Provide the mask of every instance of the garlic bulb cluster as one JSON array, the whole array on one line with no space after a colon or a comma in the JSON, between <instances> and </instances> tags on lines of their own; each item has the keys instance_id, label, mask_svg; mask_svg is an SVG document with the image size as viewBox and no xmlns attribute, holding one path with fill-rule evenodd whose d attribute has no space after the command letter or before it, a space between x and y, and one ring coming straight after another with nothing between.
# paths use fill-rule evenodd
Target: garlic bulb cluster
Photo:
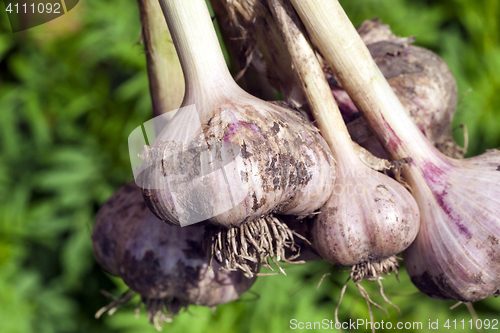
<instances>
[{"instance_id":1,"label":"garlic bulb cluster","mask_svg":"<svg viewBox=\"0 0 500 333\"><path fill-rule=\"evenodd\" d=\"M153 166L141 174L145 198L152 211L162 220L172 224L187 225L207 220L212 224L228 228L240 225L272 212L281 214L306 215L321 207L331 192L334 176L334 163L329 148L319 133L299 112L271 103L261 101L246 94L237 87L225 87L224 92L228 94L209 110L200 103L196 103L197 108L213 112L206 120L202 118L201 132L185 137L187 127L180 124L194 123L198 115L189 108L181 108L157 138L150 151L145 162Z\"/></svg>"},{"instance_id":2,"label":"garlic bulb cluster","mask_svg":"<svg viewBox=\"0 0 500 333\"><path fill-rule=\"evenodd\" d=\"M313 245L323 259L331 263L346 266L353 266L352 277L355 283L365 278L377 280L381 274L398 269L397 261L393 256L405 250L416 237L419 226L419 211L415 201L409 192L401 185L394 180L369 168L361 162L354 148L341 115L323 75L321 67L311 47L299 27L292 9L281 0L268 0L269 6L279 23L295 69L301 81L304 92L321 131L331 148L337 163L337 174L332 195L314 218L311 232Z\"/></svg>"},{"instance_id":3,"label":"garlic bulb cluster","mask_svg":"<svg viewBox=\"0 0 500 333\"><path fill-rule=\"evenodd\" d=\"M134 182L123 186L102 206L97 215L92 235L95 258L102 268L113 275L120 276L133 291L140 294L147 310L149 319L157 325L168 316L172 316L188 305L202 305L211 307L235 300L252 286L256 279L249 279L240 272L220 270L217 263L213 263L213 269L209 267L209 262L202 246L204 231L202 227L192 226L182 228L165 224L154 216L143 201L141 189ZM131 293L127 292L119 303L130 299Z\"/></svg>"},{"instance_id":4,"label":"garlic bulb cluster","mask_svg":"<svg viewBox=\"0 0 500 333\"><path fill-rule=\"evenodd\" d=\"M499 151L490 151L483 155L469 159L455 160L441 154L424 136L408 115L372 59L366 47L336 0L320 6L313 0L292 1L304 23L332 67L339 73L339 80L392 158L411 157L413 161L403 168L403 175L412 189L420 210L421 224L418 236L404 254L407 269L413 281L419 289L430 296L443 299L453 299L468 302L477 301L494 294L500 289L500 245L498 241L500 234L500 174L498 170L500 155Z\"/></svg>"},{"instance_id":5,"label":"garlic bulb cluster","mask_svg":"<svg viewBox=\"0 0 500 333\"><path fill-rule=\"evenodd\" d=\"M182 226L204 221L217 228L214 234L208 236L211 255L226 267L244 269L249 276L254 275L248 263L254 268L254 261L285 252L282 247L293 247L293 236L277 219L267 216L273 213L300 215L308 215L322 206L332 192L335 175L334 161L327 144L318 131L300 112L272 103L262 101L250 95L237 86L227 68L204 0L189 1L172 0L160 2L181 62L186 82L186 93L181 107L152 144L143 154L145 166L138 180L146 202L154 214L165 222ZM243 251L234 251L233 246L239 247Z\"/></svg>"}]
</instances>

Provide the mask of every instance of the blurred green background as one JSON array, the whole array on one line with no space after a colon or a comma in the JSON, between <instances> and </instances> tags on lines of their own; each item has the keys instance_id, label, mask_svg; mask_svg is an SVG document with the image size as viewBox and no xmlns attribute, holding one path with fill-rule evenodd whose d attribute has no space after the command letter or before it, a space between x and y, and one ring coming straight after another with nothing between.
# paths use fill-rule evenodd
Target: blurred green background
<instances>
[{"instance_id":1,"label":"blurred green background","mask_svg":"<svg viewBox=\"0 0 500 333\"><path fill-rule=\"evenodd\" d=\"M105 289L117 295L126 289L122 282L105 274L93 260L90 237L95 211L121 185L132 180L126 139L133 129L151 118L151 108L143 47L139 44L140 26L136 1L112 1L82 0L71 12L47 24L16 34L11 32L4 5L0 5L0 324L1 333L102 332L155 332L142 312L137 320L132 313L136 303L123 307L116 314L96 320L93 314L109 301L98 291ZM432 49L444 58L455 75L459 89L459 102L454 124L466 124L469 132L469 156L500 145L500 0L343 0L342 4L356 25L369 18L376 17L389 24L395 33L403 36L416 35L418 44ZM214 311L194 306L165 325L164 330L170 332L290 332L290 320L309 321L334 320L334 313L341 287L349 274L322 262L312 262L305 265L285 266L288 276L262 277L256 283L252 293L245 294L240 301L219 307ZM393 274L384 281L386 295L402 309L402 317L382 300L376 284L363 282L373 299L388 308L390 316L374 308L375 321L422 322L426 332L429 322L438 320L441 327L447 319L467 322L472 318L464 304L450 311L453 302L435 300L417 292L402 269L398 282ZM370 319L366 304L351 282L339 311L340 321ZM500 301L492 297L474 304L480 319L499 319ZM329 271L334 273L316 290L320 277ZM472 330L453 326L446 332L464 332Z\"/></svg>"}]
</instances>

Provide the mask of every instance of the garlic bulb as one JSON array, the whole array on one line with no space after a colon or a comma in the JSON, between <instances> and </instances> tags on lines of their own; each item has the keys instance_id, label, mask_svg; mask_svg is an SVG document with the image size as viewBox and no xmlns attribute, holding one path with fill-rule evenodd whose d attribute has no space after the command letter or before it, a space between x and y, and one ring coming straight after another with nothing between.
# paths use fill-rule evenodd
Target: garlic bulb
<instances>
[{"instance_id":1,"label":"garlic bulb","mask_svg":"<svg viewBox=\"0 0 500 333\"><path fill-rule=\"evenodd\" d=\"M358 33L370 52L377 65L410 116L421 130L431 142L437 142L439 138L445 134L451 124L457 103L457 86L453 75L445 62L437 55L431 51L417 46L411 45L415 38L403 38L393 35L388 25L382 24L379 19L365 20L357 29ZM330 83L337 87L336 81L332 78Z\"/></svg>"},{"instance_id":2,"label":"garlic bulb","mask_svg":"<svg viewBox=\"0 0 500 333\"><path fill-rule=\"evenodd\" d=\"M429 150L429 155L411 168L411 185L415 190L415 197L421 208L422 220L422 228L415 242L404 254L407 270L414 284L423 292L435 298L460 300L466 302L477 301L499 292L500 286L500 266L497 261L500 256L500 170L500 152L496 149L479 156L462 160L452 160Z\"/></svg>"},{"instance_id":3,"label":"garlic bulb","mask_svg":"<svg viewBox=\"0 0 500 333\"><path fill-rule=\"evenodd\" d=\"M412 119L431 142L443 152L451 157L462 157L465 151L455 144L448 132L457 103L457 89L454 77L447 65L438 55L426 49L411 45L414 38L403 38L393 35L388 25L382 24L379 19L365 20L357 29L358 33L370 52L380 70ZM328 65L323 65L333 93L338 103L351 135L355 141L379 157L388 158L381 145L368 129L364 119L360 115L356 107L345 91L341 88Z\"/></svg>"},{"instance_id":4,"label":"garlic bulb","mask_svg":"<svg viewBox=\"0 0 500 333\"><path fill-rule=\"evenodd\" d=\"M407 190L394 180L365 166L354 149L342 117L323 74L322 69L311 47L297 25L292 8L288 9L282 0L268 0L269 5L279 23L294 66L301 81L304 92L323 135L329 144L337 163L337 176L332 194L315 218L311 232L313 245L323 259L331 263L346 266L353 266L352 275L354 283L366 278L377 280L381 274L396 270L398 266L394 256L407 248L416 237L419 226L419 212L415 201Z\"/></svg>"},{"instance_id":5,"label":"garlic bulb","mask_svg":"<svg viewBox=\"0 0 500 333\"><path fill-rule=\"evenodd\" d=\"M246 278L242 273L219 270L217 264L211 269L205 253L202 249L202 242L204 235L204 227L192 226L182 228L166 224L156 218L149 210L143 200L141 188L132 183L123 186L103 205L97 214L92 236L95 257L98 263L110 274L120 276L133 291L140 294L147 310L150 320L156 324L166 319L164 315L174 315L182 308L191 304L211 307L235 300L251 286L255 280ZM131 295L129 291L119 303L128 300Z\"/></svg>"},{"instance_id":6,"label":"garlic bulb","mask_svg":"<svg viewBox=\"0 0 500 333\"><path fill-rule=\"evenodd\" d=\"M292 1L304 23L330 64L339 74L339 80L363 114L373 131L393 159L409 155L413 161L403 168L403 175L411 187L420 210L421 226L416 240L404 253L407 269L413 281L420 290L432 297L444 299L453 299L468 302L476 301L497 293L500 288L500 245L498 240L500 236L500 152L490 151L483 155L469 159L455 160L443 155L433 147L410 119L385 79L374 63L361 39L336 0L325 3L320 7L312 0Z\"/></svg>"},{"instance_id":7,"label":"garlic bulb","mask_svg":"<svg viewBox=\"0 0 500 333\"><path fill-rule=\"evenodd\" d=\"M155 166L151 174L142 173L145 200L154 213L161 219L172 224L187 225L206 220L212 224L229 228L255 219L270 212L298 215L307 215L320 207L332 190L332 181L334 177L333 160L326 144L316 129L298 112L252 98L234 88L222 103L218 104L216 113L203 125L203 132L191 138L180 141L186 128L180 125L195 122L196 115L189 108L180 110L158 137L148 154L150 163Z\"/></svg>"},{"instance_id":8,"label":"garlic bulb","mask_svg":"<svg viewBox=\"0 0 500 333\"><path fill-rule=\"evenodd\" d=\"M346 165L337 167L338 179L334 192L330 198L321 210L312 229L313 243L322 258L333 264L345 266L355 266L352 272L360 272L351 277L356 282L365 278L376 279L381 274L394 270L399 266L385 263L397 263L391 257L402 252L413 242L419 229L419 212L415 201L404 187L385 175L362 167L358 164ZM373 272L370 266L377 267ZM375 263L381 263L380 267Z\"/></svg>"},{"instance_id":9,"label":"garlic bulb","mask_svg":"<svg viewBox=\"0 0 500 333\"><path fill-rule=\"evenodd\" d=\"M285 230L285 225L268 215L272 213L306 215L321 207L332 191L334 178L333 158L327 144L316 129L298 112L276 104L262 101L248 94L236 85L227 68L204 0L183 1L182 0L160 1L181 62L186 82L186 93L181 107L159 135L153 145L144 152L146 166L138 181L148 206L162 221L183 226L204 221L217 227L214 237L208 236L212 255L228 268L243 268L250 277L253 273L247 263L283 252L282 247L293 246L292 233ZM222 237L218 232L227 232L234 237Z\"/></svg>"}]
</instances>

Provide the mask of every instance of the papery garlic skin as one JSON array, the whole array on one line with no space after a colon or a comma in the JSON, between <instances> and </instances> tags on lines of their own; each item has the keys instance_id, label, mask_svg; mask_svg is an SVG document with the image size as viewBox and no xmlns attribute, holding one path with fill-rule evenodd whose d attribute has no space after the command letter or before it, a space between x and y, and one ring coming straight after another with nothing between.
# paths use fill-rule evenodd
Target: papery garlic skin
<instances>
[{"instance_id":1,"label":"papery garlic skin","mask_svg":"<svg viewBox=\"0 0 500 333\"><path fill-rule=\"evenodd\" d=\"M322 208L312 227L313 243L315 248L323 259L333 264L349 266L367 262L378 262L403 251L412 243L418 233L419 225L419 211L415 201L406 189L391 178L367 168L356 167L346 170L347 165L337 169L338 175L333 194Z\"/></svg>"},{"instance_id":2,"label":"papery garlic skin","mask_svg":"<svg viewBox=\"0 0 500 333\"><path fill-rule=\"evenodd\" d=\"M155 158L156 169L149 176L145 174L144 196L151 210L162 220L172 224L186 225L206 220L215 225L232 227L270 213L306 215L315 211L324 203L332 192L335 175L334 161L329 148L317 129L308 122L299 112L284 108L278 105L264 102L236 91L232 97L217 105L217 111L210 117L201 117L201 130L188 140L178 139L186 132L175 122L184 123L185 112L178 112L172 122L157 139L152 148L160 154Z\"/></svg>"},{"instance_id":3,"label":"papery garlic skin","mask_svg":"<svg viewBox=\"0 0 500 333\"><path fill-rule=\"evenodd\" d=\"M141 294L144 299L164 299L175 298L184 305L192 304L210 306L226 303L236 299L252 285L255 279L248 279L240 272L221 271L217 263L213 262L213 269L209 267L207 256L201 247L205 228L193 226L182 228L166 224L156 218L149 210L143 200L141 189L133 183L123 186L102 206L97 215L92 236L95 258L100 265L111 274L120 276L131 289Z\"/></svg>"},{"instance_id":4,"label":"papery garlic skin","mask_svg":"<svg viewBox=\"0 0 500 333\"><path fill-rule=\"evenodd\" d=\"M437 55L431 51L417 46L411 45L416 37L401 38L392 34L389 26L384 24L378 19L365 20L356 30L369 50L375 62L402 104L405 110L418 127L433 144L444 153L455 158L462 157L464 150L456 146L448 133L457 103L457 89L456 82L452 73L445 62ZM354 141L361 145L375 155L382 158L389 159L383 147L368 129L366 123L345 90L341 89L331 70L326 73L335 97ZM330 68L325 65L326 70Z\"/></svg>"},{"instance_id":5,"label":"papery garlic skin","mask_svg":"<svg viewBox=\"0 0 500 333\"><path fill-rule=\"evenodd\" d=\"M182 226L204 221L223 227L234 227L271 213L306 215L312 213L324 203L330 195L335 177L334 161L329 148L317 129L313 126L299 113L253 97L237 86L227 68L204 0L160 0L185 76L186 92L182 106L152 145L149 160L144 162L152 166L143 173L141 183L145 200L152 211L165 222Z\"/></svg>"},{"instance_id":6,"label":"papery garlic skin","mask_svg":"<svg viewBox=\"0 0 500 333\"><path fill-rule=\"evenodd\" d=\"M422 221L422 228L416 240L404 253L407 270L413 283L423 292L435 298L460 300L466 302L478 301L498 292L500 288L500 225L499 221L500 211L500 171L497 170L500 164L500 152L491 150L483 155L461 161L447 160L427 162L420 172L411 178L410 183L415 190L415 197L421 209Z\"/></svg>"}]
</instances>

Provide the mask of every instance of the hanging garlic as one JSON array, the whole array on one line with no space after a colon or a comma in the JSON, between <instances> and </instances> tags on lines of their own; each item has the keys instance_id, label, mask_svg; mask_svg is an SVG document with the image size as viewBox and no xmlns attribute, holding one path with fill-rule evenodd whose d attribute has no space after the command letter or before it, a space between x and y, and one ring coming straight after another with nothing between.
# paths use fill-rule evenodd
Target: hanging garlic
<instances>
[{"instance_id":1,"label":"hanging garlic","mask_svg":"<svg viewBox=\"0 0 500 333\"><path fill-rule=\"evenodd\" d=\"M333 193L316 217L311 230L313 245L323 259L331 263L346 266L353 266L351 276L356 283L364 279L378 280L380 275L397 269L398 265L394 256L408 247L415 238L419 227L419 212L415 201L407 190L394 180L365 166L358 157L339 110L324 76L320 65L310 45L293 18L292 9L287 10L282 0L268 0L269 6L279 23L295 69L301 81L303 90L323 136L329 144L337 163L337 176Z\"/></svg>"},{"instance_id":2,"label":"hanging garlic","mask_svg":"<svg viewBox=\"0 0 500 333\"><path fill-rule=\"evenodd\" d=\"M208 228L208 245L212 256L222 262L225 267L243 269L251 277L254 273L255 262L275 255L279 261L284 254L284 247L294 247L292 233L270 213L305 215L312 213L326 201L333 188L334 172L333 158L327 144L316 129L298 112L273 103L264 102L248 94L236 85L227 68L204 0L188 1L170 0L160 2L179 56L186 82L186 93L181 107L159 135L153 145L144 151L144 172L137 178L149 207L160 219L171 224L186 225L206 221L216 228Z\"/></svg>"},{"instance_id":3,"label":"hanging garlic","mask_svg":"<svg viewBox=\"0 0 500 333\"><path fill-rule=\"evenodd\" d=\"M411 187L420 210L421 226L416 240L404 253L407 268L412 280L420 290L432 297L470 302L479 300L499 292L500 286L500 186L500 152L494 150L477 157L461 160L454 160L443 155L428 142L421 132L410 119L385 79L374 63L366 47L345 14L337 0L321 3L311 0L291 0L313 39L331 66L338 74L339 80L357 106L392 158L411 157L413 161L403 168L403 175Z\"/></svg>"},{"instance_id":4,"label":"hanging garlic","mask_svg":"<svg viewBox=\"0 0 500 333\"><path fill-rule=\"evenodd\" d=\"M248 290L255 280L246 278L241 272L220 271L217 262L211 270L205 253L202 249L204 229L198 226L179 227L166 224L156 218L147 207L142 197L142 191L136 184L130 183L122 187L102 206L97 215L93 230L92 237L95 257L98 263L110 274L119 276L131 289L120 298L98 312L97 317L107 311L111 313L120 305L131 299L135 293L139 293L146 308L149 320L158 327L183 308L191 304L211 307L232 301Z\"/></svg>"}]
</instances>

